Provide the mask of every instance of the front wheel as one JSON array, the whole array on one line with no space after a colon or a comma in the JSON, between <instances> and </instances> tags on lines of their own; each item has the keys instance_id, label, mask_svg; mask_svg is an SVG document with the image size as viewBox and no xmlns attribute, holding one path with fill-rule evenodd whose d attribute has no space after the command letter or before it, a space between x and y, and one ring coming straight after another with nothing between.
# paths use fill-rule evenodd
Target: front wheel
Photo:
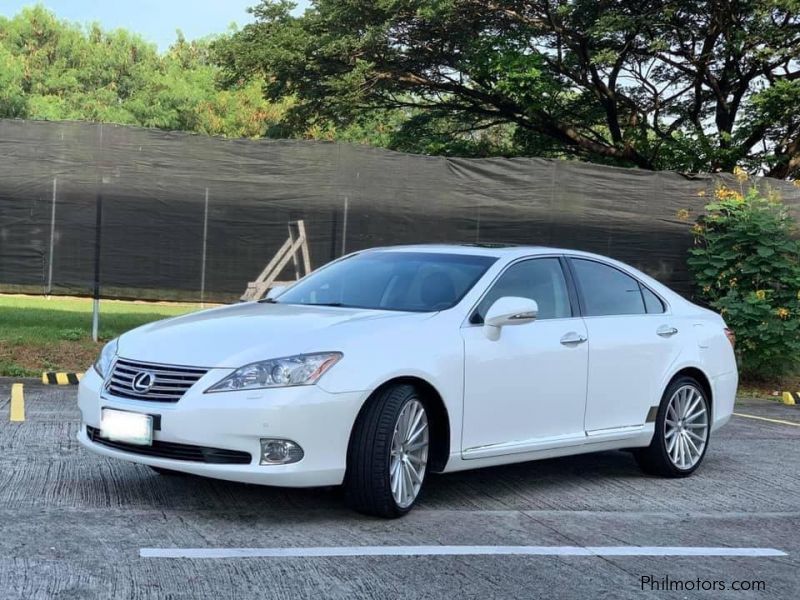
<instances>
[{"instance_id":1,"label":"front wheel","mask_svg":"<svg viewBox=\"0 0 800 600\"><path fill-rule=\"evenodd\" d=\"M709 401L704 390L695 379L688 377L681 377L672 382L665 391L656 419L654 437L649 447L637 450L635 456L638 463L643 470L649 473L670 477L686 477L698 468L707 451L710 434L711 413Z\"/></svg>"},{"instance_id":2,"label":"front wheel","mask_svg":"<svg viewBox=\"0 0 800 600\"><path fill-rule=\"evenodd\" d=\"M348 467L345 482L345 498L349 505L360 512L377 516L393 518L405 514L412 508L420 494L426 478L430 439L428 413L421 397L413 386L404 384L385 388L377 393L356 422L348 454Z\"/></svg>"},{"instance_id":3,"label":"front wheel","mask_svg":"<svg viewBox=\"0 0 800 600\"><path fill-rule=\"evenodd\" d=\"M150 465L147 466L156 473L163 476L185 476L186 474L181 472L168 469L162 467L158 467Z\"/></svg>"}]
</instances>

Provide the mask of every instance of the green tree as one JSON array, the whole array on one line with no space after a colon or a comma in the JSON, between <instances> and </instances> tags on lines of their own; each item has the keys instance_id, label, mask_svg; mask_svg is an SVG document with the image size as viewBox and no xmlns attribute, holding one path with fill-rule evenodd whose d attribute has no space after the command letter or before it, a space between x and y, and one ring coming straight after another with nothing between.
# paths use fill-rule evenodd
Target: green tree
<instances>
[{"instance_id":1,"label":"green tree","mask_svg":"<svg viewBox=\"0 0 800 600\"><path fill-rule=\"evenodd\" d=\"M23 88L24 68L23 62L0 45L0 117L12 118L24 116L27 111L27 102Z\"/></svg>"},{"instance_id":2,"label":"green tree","mask_svg":"<svg viewBox=\"0 0 800 600\"><path fill-rule=\"evenodd\" d=\"M285 109L285 102L271 103L264 99L261 90L263 82L255 78L232 90L221 89L217 80L219 69L210 59L208 41L188 42L181 35L165 54L159 54L154 46L137 35L121 29L108 32L95 25L86 28L60 20L51 12L40 6L24 9L12 19L0 18L0 116L53 120L83 120L126 124L240 137L259 137L282 120Z\"/></svg>"},{"instance_id":3,"label":"green tree","mask_svg":"<svg viewBox=\"0 0 800 600\"><path fill-rule=\"evenodd\" d=\"M339 131L364 118L365 111L403 111L411 128L427 122L430 131L448 132L468 140L498 127L504 132L493 137L512 141L515 152L551 156L576 156L596 161L652 169L731 171L737 164L778 178L797 177L800 172L800 0L571 0L316 0L303 16L293 16L288 0L264 0L252 10L256 21L213 45L218 60L225 70L227 84L234 88L253 78L262 78L269 99L294 98L286 123L298 135L311 128L333 127Z\"/></svg>"}]
</instances>

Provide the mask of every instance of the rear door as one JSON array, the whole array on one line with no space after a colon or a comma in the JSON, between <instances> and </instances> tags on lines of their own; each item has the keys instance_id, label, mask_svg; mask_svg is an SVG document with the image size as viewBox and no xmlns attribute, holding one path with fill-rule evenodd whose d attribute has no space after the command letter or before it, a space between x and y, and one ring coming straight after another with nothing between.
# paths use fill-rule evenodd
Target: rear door
<instances>
[{"instance_id":1,"label":"rear door","mask_svg":"<svg viewBox=\"0 0 800 600\"><path fill-rule=\"evenodd\" d=\"M635 278L612 265L594 259L574 258L569 259L578 292L587 329L589 358L585 428L588 433L644 425L651 408L659 403L663 377L679 354L682 339L692 333L680 331L665 302Z\"/></svg>"}]
</instances>

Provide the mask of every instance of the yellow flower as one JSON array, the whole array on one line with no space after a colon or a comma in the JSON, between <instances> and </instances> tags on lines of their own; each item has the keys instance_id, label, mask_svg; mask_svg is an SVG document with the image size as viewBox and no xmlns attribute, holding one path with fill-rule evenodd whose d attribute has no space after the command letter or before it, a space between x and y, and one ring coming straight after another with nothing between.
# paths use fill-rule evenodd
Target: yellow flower
<instances>
[{"instance_id":1,"label":"yellow flower","mask_svg":"<svg viewBox=\"0 0 800 600\"><path fill-rule=\"evenodd\" d=\"M735 278L731 278L729 281L729 286L732 287L736 287L737 283L737 279Z\"/></svg>"},{"instance_id":2,"label":"yellow flower","mask_svg":"<svg viewBox=\"0 0 800 600\"><path fill-rule=\"evenodd\" d=\"M718 186L715 191L715 195L718 200L732 200L740 202L743 201L743 195L739 192L730 188L723 186Z\"/></svg>"},{"instance_id":3,"label":"yellow flower","mask_svg":"<svg viewBox=\"0 0 800 600\"><path fill-rule=\"evenodd\" d=\"M703 226L699 224L695 224L692 228L692 232L697 235L703 234L704 230Z\"/></svg>"},{"instance_id":4,"label":"yellow flower","mask_svg":"<svg viewBox=\"0 0 800 600\"><path fill-rule=\"evenodd\" d=\"M779 317L780 318L784 320L788 318L790 314L790 311L786 308L781 307L776 310L776 313Z\"/></svg>"},{"instance_id":5,"label":"yellow flower","mask_svg":"<svg viewBox=\"0 0 800 600\"><path fill-rule=\"evenodd\" d=\"M766 297L766 291L764 290L757 290L755 293L756 297L760 300L764 300Z\"/></svg>"},{"instance_id":6,"label":"yellow flower","mask_svg":"<svg viewBox=\"0 0 800 600\"><path fill-rule=\"evenodd\" d=\"M700 190L697 194L698 197L706 197L707 193L706 194L706 190ZM796 180L795 184L799 183ZM800 187L800 185L797 186Z\"/></svg>"},{"instance_id":7,"label":"yellow flower","mask_svg":"<svg viewBox=\"0 0 800 600\"><path fill-rule=\"evenodd\" d=\"M746 171L737 165L733 170L733 174L740 183L742 183L748 180L748 175Z\"/></svg>"},{"instance_id":8,"label":"yellow flower","mask_svg":"<svg viewBox=\"0 0 800 600\"><path fill-rule=\"evenodd\" d=\"M689 211L686 209L681 209L676 212L676 217L680 220L685 221L689 219Z\"/></svg>"}]
</instances>

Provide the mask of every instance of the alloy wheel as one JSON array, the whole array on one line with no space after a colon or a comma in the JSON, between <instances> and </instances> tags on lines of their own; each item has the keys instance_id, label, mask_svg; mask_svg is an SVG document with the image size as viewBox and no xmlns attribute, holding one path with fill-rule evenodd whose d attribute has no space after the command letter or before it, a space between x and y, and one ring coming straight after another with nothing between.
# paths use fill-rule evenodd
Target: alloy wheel
<instances>
[{"instance_id":1,"label":"alloy wheel","mask_svg":"<svg viewBox=\"0 0 800 600\"><path fill-rule=\"evenodd\" d=\"M690 469L696 465L702 457L708 439L709 419L707 401L697 388L691 385L683 385L673 393L668 405L664 425L664 435L667 454L675 467L685 470Z\"/></svg>"},{"instance_id":2,"label":"alloy wheel","mask_svg":"<svg viewBox=\"0 0 800 600\"><path fill-rule=\"evenodd\" d=\"M421 402L417 400L412 400L404 406L397 419L392 439L389 470L391 489L394 500L400 508L407 508L414 502L421 488L425 475L428 457L429 445L429 433L427 413Z\"/></svg>"}]
</instances>

